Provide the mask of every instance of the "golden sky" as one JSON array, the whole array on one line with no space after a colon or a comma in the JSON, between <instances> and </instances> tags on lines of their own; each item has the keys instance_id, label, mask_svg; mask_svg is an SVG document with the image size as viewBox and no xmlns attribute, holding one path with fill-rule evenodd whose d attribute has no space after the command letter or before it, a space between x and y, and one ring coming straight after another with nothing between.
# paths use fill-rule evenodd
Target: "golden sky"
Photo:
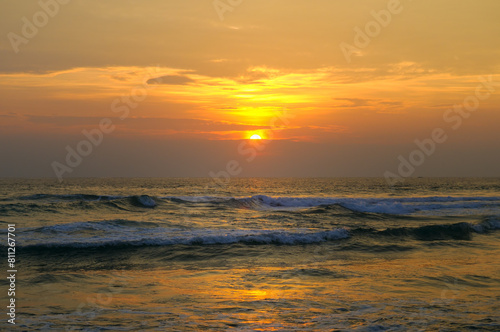
<instances>
[{"instance_id":1,"label":"golden sky","mask_svg":"<svg viewBox=\"0 0 500 332\"><path fill-rule=\"evenodd\" d=\"M500 2L496 0L413 0L308 1L288 0L219 0L169 0L123 1L68 0L16 1L0 0L2 37L0 47L0 151L10 163L3 162L0 176L51 176L53 160L64 162L66 145L76 146L83 137L82 130L96 129L103 118L110 118L116 128L71 175L76 176L138 176L151 171L136 163L139 158L155 164L153 176L207 176L207 172L223 168L229 160L246 160L238 151L238 145L256 133L271 140L254 163L246 164L242 175L277 176L382 176L386 170L394 171L398 165L398 155L408 156L415 147L414 140L429 138L434 128L443 128L449 138L415 175L498 176L500 101L500 20ZM489 94L455 129L447 111L474 94L482 79L490 79L490 85L480 87ZM270 121L286 109L290 121L280 123L270 132ZM117 154L120 160L130 165L116 172ZM159 155L159 151L168 151L169 159ZM345 44L354 51L345 56Z\"/></svg>"}]
</instances>

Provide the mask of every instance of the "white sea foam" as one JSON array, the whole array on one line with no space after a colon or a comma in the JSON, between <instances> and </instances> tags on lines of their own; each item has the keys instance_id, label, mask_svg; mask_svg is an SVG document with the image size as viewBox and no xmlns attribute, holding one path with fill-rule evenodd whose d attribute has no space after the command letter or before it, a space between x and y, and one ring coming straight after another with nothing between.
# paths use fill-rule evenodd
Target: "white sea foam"
<instances>
[{"instance_id":1,"label":"white sea foam","mask_svg":"<svg viewBox=\"0 0 500 332\"><path fill-rule=\"evenodd\" d=\"M287 244L285 245L317 243L350 237L348 232L344 227L331 230L317 231L307 229L283 230L278 229L268 230L205 229L186 230L175 228L161 228L125 227L109 222L94 223L90 222L80 222L67 224L50 226L23 231L19 241L20 246L67 247L95 247L117 245L159 245L163 246L180 244L191 245L207 245L241 243L260 244Z\"/></svg>"},{"instance_id":2,"label":"white sea foam","mask_svg":"<svg viewBox=\"0 0 500 332\"><path fill-rule=\"evenodd\" d=\"M479 224L473 225L472 224L472 228L475 232L479 233L483 233L492 230L496 230L500 229L500 220L498 216L493 218L493 217L486 220Z\"/></svg>"},{"instance_id":3,"label":"white sea foam","mask_svg":"<svg viewBox=\"0 0 500 332\"><path fill-rule=\"evenodd\" d=\"M149 196L146 195L136 196L135 198L140 205L151 208L156 206L157 205L154 199Z\"/></svg>"},{"instance_id":4,"label":"white sea foam","mask_svg":"<svg viewBox=\"0 0 500 332\"><path fill-rule=\"evenodd\" d=\"M469 214L475 210L482 209L491 209L490 214L495 214L496 211L500 212L500 197L446 197L442 196L430 197L388 198L336 198L314 197L272 197L264 195L255 195L257 196L239 198L235 197L212 197L208 196L196 197L163 197L163 199L179 199L190 202L197 203L201 202L205 203L238 202L243 207L250 207L256 209L299 209L315 207L323 205L328 205L337 204L354 211L372 213L401 214L411 214L416 212L425 211L445 210L448 214L450 210L454 210L456 214L461 214L462 211Z\"/></svg>"},{"instance_id":5,"label":"white sea foam","mask_svg":"<svg viewBox=\"0 0 500 332\"><path fill-rule=\"evenodd\" d=\"M145 195L137 196L118 196L96 195L42 195L35 195L22 197L23 200L38 200L51 202L70 201L105 202L121 200L120 204L132 204L140 208L153 208L166 201L173 203L186 202L193 204L228 204L232 207L260 210L298 210L327 205L338 204L352 211L370 213L401 214L405 215L412 214L444 215L448 216L459 215L493 215L500 214L500 197L494 196L461 197L457 196L395 197L273 197L265 195L257 195L249 197L194 196L176 196L154 197Z\"/></svg>"},{"instance_id":6,"label":"white sea foam","mask_svg":"<svg viewBox=\"0 0 500 332\"><path fill-rule=\"evenodd\" d=\"M145 195L137 196L123 196L89 195L78 194L74 195L50 195L38 194L30 196L25 196L20 199L28 200L69 201L80 200L92 202L122 200L127 199L134 205L145 208L154 208L163 200L178 202L178 200L196 204L234 204L231 206L261 210L271 209L286 210L294 210L334 204L338 204L348 209L358 212L396 214L424 213L430 211L439 215L450 215L473 214L478 211L478 214L493 215L500 213L500 197L494 196L461 197L457 196L395 197L379 197L375 198L365 197L273 197L265 195L257 195L250 197L191 196L168 196L157 198Z\"/></svg>"}]
</instances>

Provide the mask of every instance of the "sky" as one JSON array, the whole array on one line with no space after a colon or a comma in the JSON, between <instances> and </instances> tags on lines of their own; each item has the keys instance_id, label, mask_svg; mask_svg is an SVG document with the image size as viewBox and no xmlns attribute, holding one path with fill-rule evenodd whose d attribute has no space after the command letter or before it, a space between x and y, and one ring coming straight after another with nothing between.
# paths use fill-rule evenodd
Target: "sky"
<instances>
[{"instance_id":1,"label":"sky","mask_svg":"<svg viewBox=\"0 0 500 332\"><path fill-rule=\"evenodd\" d=\"M359 0L355 1L325 0L141 0L60 0L16 1L0 0L0 177L65 177L303 176L307 177L378 176L400 180L412 176L500 176L500 42L499 0ZM263 140L248 140L257 133Z\"/></svg>"}]
</instances>

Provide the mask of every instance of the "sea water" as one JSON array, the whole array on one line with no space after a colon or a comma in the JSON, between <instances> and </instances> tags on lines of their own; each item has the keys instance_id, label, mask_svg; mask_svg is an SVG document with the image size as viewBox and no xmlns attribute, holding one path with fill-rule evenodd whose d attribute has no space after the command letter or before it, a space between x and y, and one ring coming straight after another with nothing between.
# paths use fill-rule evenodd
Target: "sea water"
<instances>
[{"instance_id":1,"label":"sea water","mask_svg":"<svg viewBox=\"0 0 500 332\"><path fill-rule=\"evenodd\" d=\"M1 330L38 331L360 331L500 331L500 179L438 178L410 179L390 187L383 179L250 178L215 181L209 178L165 179L69 179L61 183L54 180L0 180L0 228L2 260L1 304L3 308L10 304L7 257L9 225L15 225L16 257L15 325L8 322L9 316L3 314Z\"/></svg>"}]
</instances>

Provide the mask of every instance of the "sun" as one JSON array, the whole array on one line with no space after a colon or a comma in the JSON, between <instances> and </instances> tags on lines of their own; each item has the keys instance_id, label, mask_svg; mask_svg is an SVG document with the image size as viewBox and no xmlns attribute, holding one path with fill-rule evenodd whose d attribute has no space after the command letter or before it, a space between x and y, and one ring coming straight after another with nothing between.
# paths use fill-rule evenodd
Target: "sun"
<instances>
[{"instance_id":1,"label":"sun","mask_svg":"<svg viewBox=\"0 0 500 332\"><path fill-rule=\"evenodd\" d=\"M255 140L260 140L262 139L260 135L256 134L255 134L251 136L250 139Z\"/></svg>"}]
</instances>

